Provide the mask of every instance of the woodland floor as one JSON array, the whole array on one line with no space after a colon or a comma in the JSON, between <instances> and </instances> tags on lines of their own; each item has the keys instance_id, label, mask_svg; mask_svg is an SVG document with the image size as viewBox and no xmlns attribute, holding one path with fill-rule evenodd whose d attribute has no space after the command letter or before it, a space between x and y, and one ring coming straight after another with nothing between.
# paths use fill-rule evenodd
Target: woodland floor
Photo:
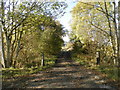
<instances>
[{"instance_id":1,"label":"woodland floor","mask_svg":"<svg viewBox=\"0 0 120 90\"><path fill-rule=\"evenodd\" d=\"M25 76L9 79L8 79L4 81L3 82L2 88L4 89L9 88L107 88L104 90L119 90L113 85L116 84L109 79L105 77L105 75L100 73L100 72L93 70L87 69L83 66L82 66L75 62L71 60L63 58L59 58L57 61L57 63L54 67L47 69L43 71L39 71L38 73Z\"/></svg>"}]
</instances>

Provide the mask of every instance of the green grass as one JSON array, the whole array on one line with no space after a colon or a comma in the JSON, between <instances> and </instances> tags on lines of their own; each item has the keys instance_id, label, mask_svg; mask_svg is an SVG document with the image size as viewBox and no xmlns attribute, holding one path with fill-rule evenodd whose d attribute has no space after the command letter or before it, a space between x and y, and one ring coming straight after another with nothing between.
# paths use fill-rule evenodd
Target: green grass
<instances>
[{"instance_id":1,"label":"green grass","mask_svg":"<svg viewBox=\"0 0 120 90\"><path fill-rule=\"evenodd\" d=\"M81 65L85 65L83 66L87 65L87 64L86 60L81 59L83 60L79 59L81 58L74 58L76 57L72 58L73 60L77 62Z\"/></svg>"},{"instance_id":2,"label":"green grass","mask_svg":"<svg viewBox=\"0 0 120 90\"><path fill-rule=\"evenodd\" d=\"M111 64L112 65L106 65L108 64L104 65L102 63L99 65L95 65L94 61L92 66L91 62L92 63L91 61L86 59L87 58L82 57L84 58L80 57L82 58L73 57L72 59L79 63L79 64L84 66L90 69L96 70L101 72L107 75L109 79L110 78L116 81L118 81L118 80L120 77L117 75L120 75L120 67L119 69Z\"/></svg>"},{"instance_id":3,"label":"green grass","mask_svg":"<svg viewBox=\"0 0 120 90\"><path fill-rule=\"evenodd\" d=\"M53 66L54 66L55 62L55 59L51 60L53 59L49 59L45 61L45 66L41 67L37 67L36 65L36 67L28 68L18 68L20 69L16 68L3 68L2 71L2 77L3 79L8 78L10 78L20 76L27 75L31 74L36 73L39 71L42 71Z\"/></svg>"},{"instance_id":4,"label":"green grass","mask_svg":"<svg viewBox=\"0 0 120 90\"><path fill-rule=\"evenodd\" d=\"M102 72L103 73L104 73L110 78L117 81L120 77L117 75L120 75L120 69L117 68L117 67L110 65L112 66L108 65L110 66L106 65L100 65L99 67L98 65L98 70Z\"/></svg>"}]
</instances>

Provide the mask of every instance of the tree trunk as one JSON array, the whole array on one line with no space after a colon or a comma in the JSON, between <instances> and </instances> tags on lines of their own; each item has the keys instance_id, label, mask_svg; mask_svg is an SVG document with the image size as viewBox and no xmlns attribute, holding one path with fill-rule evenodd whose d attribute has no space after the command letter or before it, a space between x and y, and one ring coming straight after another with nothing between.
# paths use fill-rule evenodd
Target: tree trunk
<instances>
[{"instance_id":1,"label":"tree trunk","mask_svg":"<svg viewBox=\"0 0 120 90\"><path fill-rule=\"evenodd\" d=\"M118 18L119 16L118 21L118 23L119 27L118 25L119 37L119 41L118 39L119 43L118 41L119 45L118 48L119 46L118 55L118 65L120 65L120 0L118 3Z\"/></svg>"},{"instance_id":2,"label":"tree trunk","mask_svg":"<svg viewBox=\"0 0 120 90\"><path fill-rule=\"evenodd\" d=\"M4 54L5 56L4 50L4 46L3 43L4 45L3 40L2 28L0 31L0 53L1 57L0 60L1 58L1 63L4 68L5 68L5 57Z\"/></svg>"},{"instance_id":3,"label":"tree trunk","mask_svg":"<svg viewBox=\"0 0 120 90\"><path fill-rule=\"evenodd\" d=\"M10 59L10 40L8 36L6 37L7 47L7 51L6 64L6 68L9 68L10 66L11 59L10 61L11 57Z\"/></svg>"},{"instance_id":4,"label":"tree trunk","mask_svg":"<svg viewBox=\"0 0 120 90\"><path fill-rule=\"evenodd\" d=\"M42 68L44 65L44 53L42 53L42 55L41 66Z\"/></svg>"},{"instance_id":5,"label":"tree trunk","mask_svg":"<svg viewBox=\"0 0 120 90\"><path fill-rule=\"evenodd\" d=\"M100 51L96 52L96 64L99 65L100 65Z\"/></svg>"},{"instance_id":6,"label":"tree trunk","mask_svg":"<svg viewBox=\"0 0 120 90\"><path fill-rule=\"evenodd\" d=\"M112 54L114 64L116 64L116 57L115 57L117 53L116 44L115 43L116 39L115 41L115 36L112 35L113 31L112 33L112 28L110 18L108 15L109 15L107 5L105 1L104 2L105 10L107 14L106 15L108 23L110 34L110 41L112 45L113 52L113 56Z\"/></svg>"},{"instance_id":7,"label":"tree trunk","mask_svg":"<svg viewBox=\"0 0 120 90\"><path fill-rule=\"evenodd\" d=\"M116 54L117 52L116 64L118 65L119 60L118 62L119 59L120 47L119 48L120 44L120 40L119 42L120 35L118 34L120 33L119 28L119 23L118 25L119 22L118 17L119 13L118 10L118 6L119 0L115 0L114 7L114 22L116 34L116 39L117 47L116 47L117 49Z\"/></svg>"},{"instance_id":8,"label":"tree trunk","mask_svg":"<svg viewBox=\"0 0 120 90\"><path fill-rule=\"evenodd\" d=\"M3 37L3 33L5 25L4 17L5 15L4 4L3 0L1 2L1 10L2 14L1 19L1 24L0 37L0 44L1 48L0 46L1 57L1 61L2 59L1 63L5 69L5 54L4 47L3 43L4 45L3 41L4 43Z\"/></svg>"}]
</instances>

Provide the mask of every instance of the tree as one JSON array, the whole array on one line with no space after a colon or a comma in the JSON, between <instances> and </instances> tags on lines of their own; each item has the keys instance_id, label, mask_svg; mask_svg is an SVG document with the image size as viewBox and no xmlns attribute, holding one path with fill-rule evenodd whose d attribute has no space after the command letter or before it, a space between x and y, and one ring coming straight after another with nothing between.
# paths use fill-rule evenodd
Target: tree
<instances>
[{"instance_id":1,"label":"tree","mask_svg":"<svg viewBox=\"0 0 120 90\"><path fill-rule=\"evenodd\" d=\"M0 20L2 29L1 31L3 34L2 40L4 42L2 43L3 47L1 51L3 51L3 55L5 64L5 67L9 67L11 66L13 62L13 58L17 58L18 57L21 46L21 39L24 33L25 30L27 30L23 28L25 25L24 21L25 22L28 17L29 19L30 14L32 13L37 14L41 14L46 15L46 11L48 13L47 11L52 12L53 11L58 10L59 15L60 14L63 13L60 11L64 9L60 9L67 6L64 6L67 4L63 3L57 2L50 3L49 1L49 4L46 2L31 2L33 3L28 2L22 3L18 3L16 0L16 2L13 0L13 2L8 2L9 4L6 3L2 0L1 3L1 8L0 6L1 13ZM49 7L50 6L51 9L49 10L45 9L45 5ZM60 7L58 8L52 8L54 7ZM57 3L57 5L53 5L55 4ZM50 16L55 16L53 15L52 15Z\"/></svg>"},{"instance_id":2,"label":"tree","mask_svg":"<svg viewBox=\"0 0 120 90\"><path fill-rule=\"evenodd\" d=\"M117 50L119 49L118 46L119 46L118 43L118 39L117 34L118 36L118 30L115 29L116 25L115 21L115 17L112 16L116 16L113 12L116 11L111 8L112 4L113 3L107 2L102 3L98 2L90 3L79 2L76 6L72 11L73 16L73 20L74 20L71 26L72 26L73 30L73 31L79 39L85 42L86 41L93 41L97 42L97 46L102 49L102 46L103 48L104 44L106 44L110 46L111 46L112 52L112 57L114 57L114 63L116 63L116 58L115 58L117 54L117 58L118 57L117 52L118 54Z\"/></svg>"},{"instance_id":3,"label":"tree","mask_svg":"<svg viewBox=\"0 0 120 90\"><path fill-rule=\"evenodd\" d=\"M63 34L63 29L61 25L62 24L58 24L60 23L54 20L50 17L43 15L31 15L32 18L28 18L26 21L26 25L24 25L29 27L22 27L25 28L29 31L24 32L27 34L24 34L22 39L21 42L23 48L21 50L19 55L17 59L15 59L16 64L15 67L27 67L36 66L40 66L40 61L42 64L41 66L43 66L43 63L44 63L46 59L56 57L56 55L60 52L62 44L63 44L63 42L62 38L61 38L64 33Z\"/></svg>"}]
</instances>

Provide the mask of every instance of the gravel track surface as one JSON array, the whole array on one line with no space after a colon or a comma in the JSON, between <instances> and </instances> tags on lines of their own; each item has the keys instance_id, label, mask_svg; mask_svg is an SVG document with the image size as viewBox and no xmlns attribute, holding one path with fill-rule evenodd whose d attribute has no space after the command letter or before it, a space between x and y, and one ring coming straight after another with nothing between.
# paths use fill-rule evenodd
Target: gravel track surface
<instances>
[{"instance_id":1,"label":"gravel track surface","mask_svg":"<svg viewBox=\"0 0 120 90\"><path fill-rule=\"evenodd\" d=\"M109 80L105 77L99 72L97 72L93 70L87 69L83 66L82 66L75 62L71 60L63 58L59 58L57 61L57 63L54 67L47 69L44 71L39 71L38 73L25 76L12 79L9 79L5 81L3 81L3 89L8 88L106 88L108 90L118 90L112 86L107 82Z\"/></svg>"}]
</instances>

